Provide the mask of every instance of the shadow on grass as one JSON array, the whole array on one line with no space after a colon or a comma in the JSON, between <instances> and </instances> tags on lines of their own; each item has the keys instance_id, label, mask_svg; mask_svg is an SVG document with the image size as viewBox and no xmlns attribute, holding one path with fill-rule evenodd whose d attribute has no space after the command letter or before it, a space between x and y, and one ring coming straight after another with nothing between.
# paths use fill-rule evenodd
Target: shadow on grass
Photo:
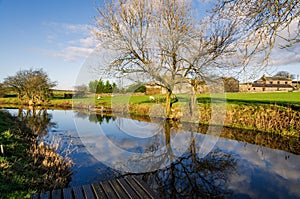
<instances>
[{"instance_id":1,"label":"shadow on grass","mask_svg":"<svg viewBox=\"0 0 300 199\"><path fill-rule=\"evenodd\" d=\"M251 100L233 99L225 99L227 103L231 104L240 105L277 105L291 108L292 109L298 111L300 111L300 102L296 102L290 103L292 102L286 102L267 100ZM224 100L219 98L200 97L198 98L197 99L198 103L202 104L206 104L214 102L224 102Z\"/></svg>"}]
</instances>

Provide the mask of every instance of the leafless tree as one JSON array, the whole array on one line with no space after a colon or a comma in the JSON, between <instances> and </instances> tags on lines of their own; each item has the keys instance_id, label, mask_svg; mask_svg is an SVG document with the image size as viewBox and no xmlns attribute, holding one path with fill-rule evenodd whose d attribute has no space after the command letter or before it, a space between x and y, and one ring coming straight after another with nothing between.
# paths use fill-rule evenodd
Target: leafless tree
<instances>
[{"instance_id":1,"label":"leafless tree","mask_svg":"<svg viewBox=\"0 0 300 199\"><path fill-rule=\"evenodd\" d=\"M25 101L29 103L31 105L33 105L37 103L43 103L43 101L47 100L50 94L50 89L55 86L56 86L56 82L52 82L49 78L47 74L41 69L31 69L27 70L21 70L16 73L16 75L7 77L4 81L4 85L12 89L18 93L18 96L21 101Z\"/></svg>"},{"instance_id":2,"label":"leafless tree","mask_svg":"<svg viewBox=\"0 0 300 199\"><path fill-rule=\"evenodd\" d=\"M95 18L97 27L94 32L100 42L99 46L113 51L116 55L112 62L108 66L109 74L116 77L122 74L140 81L148 82L152 82L166 89L166 114L169 118L171 111L171 95L175 85L187 81L186 77L197 78L204 77L216 68L224 66L225 56L235 51L233 42L236 42L235 34L236 20L220 19L219 15L200 19L193 17L193 10L189 1L179 0L118 0L105 3L103 7L98 8L99 16Z\"/></svg>"},{"instance_id":3,"label":"leafless tree","mask_svg":"<svg viewBox=\"0 0 300 199\"><path fill-rule=\"evenodd\" d=\"M240 45L238 46L244 62L247 65L253 57L260 56L260 60L264 63L268 63L272 50L279 42L279 47L283 48L290 47L300 42L300 2L296 0L220 0L215 5L214 12L231 18L238 20L240 36Z\"/></svg>"}]
</instances>

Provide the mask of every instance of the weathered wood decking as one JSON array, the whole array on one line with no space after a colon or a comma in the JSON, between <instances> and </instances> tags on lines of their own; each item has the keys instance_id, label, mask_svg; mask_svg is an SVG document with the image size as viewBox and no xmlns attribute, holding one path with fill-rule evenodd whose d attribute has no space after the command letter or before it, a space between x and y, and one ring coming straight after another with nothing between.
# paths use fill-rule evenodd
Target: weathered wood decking
<instances>
[{"instance_id":1,"label":"weathered wood decking","mask_svg":"<svg viewBox=\"0 0 300 199\"><path fill-rule=\"evenodd\" d=\"M112 199L116 198L123 199L129 198L146 199L156 198L155 194L149 187L149 186L142 181L137 179L133 177L126 177L124 178L118 179L102 182L76 187L61 189L50 191L44 192L46 193L36 194L31 196L32 199L100 199L104 198Z\"/></svg>"}]
</instances>

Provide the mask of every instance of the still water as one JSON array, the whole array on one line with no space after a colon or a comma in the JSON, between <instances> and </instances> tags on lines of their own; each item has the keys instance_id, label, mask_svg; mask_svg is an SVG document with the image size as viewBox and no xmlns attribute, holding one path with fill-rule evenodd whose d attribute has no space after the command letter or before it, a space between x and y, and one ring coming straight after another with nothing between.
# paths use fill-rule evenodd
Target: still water
<instances>
[{"instance_id":1,"label":"still water","mask_svg":"<svg viewBox=\"0 0 300 199\"><path fill-rule=\"evenodd\" d=\"M300 162L299 139L288 139L276 136L266 136L252 132L244 132L228 129L222 132L221 136L198 133L199 127L194 128L192 124L173 124L167 121L132 118L121 116L109 116L78 112L71 110L47 110L49 121L47 125L47 134L40 134L40 140L49 145L58 145L58 152L62 155L71 158L74 163L72 179L69 186L76 186L116 178L125 175L134 175L144 180L163 198L277 198L300 198ZM10 112L17 115L19 111L11 109Z\"/></svg>"}]
</instances>

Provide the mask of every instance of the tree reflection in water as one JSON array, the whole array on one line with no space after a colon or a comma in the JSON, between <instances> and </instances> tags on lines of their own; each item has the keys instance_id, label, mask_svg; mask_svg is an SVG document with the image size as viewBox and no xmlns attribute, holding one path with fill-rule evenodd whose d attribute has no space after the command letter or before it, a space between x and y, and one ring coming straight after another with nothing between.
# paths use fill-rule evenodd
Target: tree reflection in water
<instances>
[{"instance_id":1,"label":"tree reflection in water","mask_svg":"<svg viewBox=\"0 0 300 199\"><path fill-rule=\"evenodd\" d=\"M190 133L191 137L188 150L180 157L175 160L167 167L156 171L138 175L149 184L158 194L162 198L221 198L226 196L231 193L227 191L226 184L229 175L236 171L236 161L234 157L219 150L215 150L209 153L204 157L200 157L197 153L197 145L194 137L194 133ZM172 125L166 120L165 127L165 136L168 149L168 158L175 158L172 149L170 141Z\"/></svg>"},{"instance_id":2,"label":"tree reflection in water","mask_svg":"<svg viewBox=\"0 0 300 199\"><path fill-rule=\"evenodd\" d=\"M205 198L224 197L230 193L227 191L226 184L228 177L228 175L235 171L235 159L229 155L218 151L209 153L205 158L198 158L198 156L190 153L185 154L179 158L167 168L150 173L142 174L142 178L147 181L160 197L165 198Z\"/></svg>"},{"instance_id":3,"label":"tree reflection in water","mask_svg":"<svg viewBox=\"0 0 300 199\"><path fill-rule=\"evenodd\" d=\"M141 156L137 159L129 159L127 163L120 161L120 169L123 166L134 165L138 168L140 167L149 168L149 172L135 173L125 173L121 172L120 177L128 175L135 175L147 182L157 193L162 198L213 198L226 197L229 193L226 183L232 173L236 171L236 159L230 154L225 153L218 149L214 149L205 156L199 154L199 145L201 145L203 137L197 137L197 133L181 131L176 128L179 126L176 122L168 120L163 121L161 120L156 122L162 125L162 132L155 135L153 139L149 140L151 144L143 146L143 151L146 153L153 152L153 156ZM99 115L93 115L90 120L95 121L96 118L100 124L105 120L109 119L109 117L103 117ZM184 145L185 150L178 158L178 148L180 145ZM180 140L173 139L175 134L179 135ZM161 153L156 154L155 152L162 148L164 148ZM188 140L184 135L189 136ZM180 141L183 143L174 143ZM153 168L161 168L157 169L153 170Z\"/></svg>"},{"instance_id":4,"label":"tree reflection in water","mask_svg":"<svg viewBox=\"0 0 300 199\"><path fill-rule=\"evenodd\" d=\"M47 112L47 109L40 107L28 107L28 109L24 109L20 108L18 110L18 116L21 120L25 122L28 128L29 127L31 129L34 134L46 134L49 128L52 128L56 126L56 123L52 122L51 123L52 115Z\"/></svg>"},{"instance_id":5,"label":"tree reflection in water","mask_svg":"<svg viewBox=\"0 0 300 199\"><path fill-rule=\"evenodd\" d=\"M100 114L92 113L94 114L90 114L89 117L89 121L92 122L101 124L105 121L107 123L111 122L110 121L110 120L115 121L116 118L110 115Z\"/></svg>"}]
</instances>

